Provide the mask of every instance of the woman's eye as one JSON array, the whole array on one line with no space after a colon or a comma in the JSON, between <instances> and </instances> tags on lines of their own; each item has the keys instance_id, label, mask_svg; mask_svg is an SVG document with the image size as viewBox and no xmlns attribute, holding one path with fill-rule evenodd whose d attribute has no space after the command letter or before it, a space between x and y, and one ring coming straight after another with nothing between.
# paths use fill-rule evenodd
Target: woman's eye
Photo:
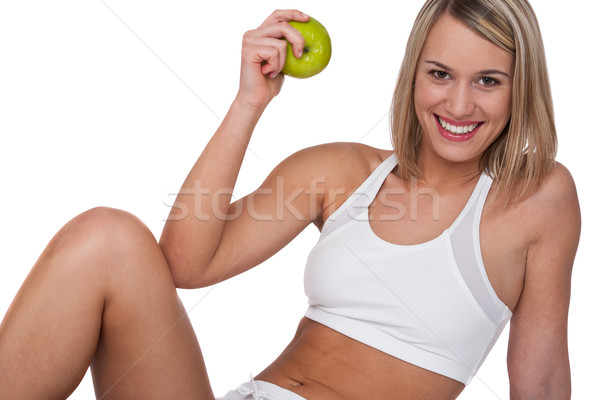
<instances>
[{"instance_id":1,"label":"woman's eye","mask_svg":"<svg viewBox=\"0 0 600 400\"><path fill-rule=\"evenodd\" d=\"M494 78L488 77L482 77L480 80L481 83L485 86L493 86L498 83L497 82Z\"/></svg>"},{"instance_id":2,"label":"woman's eye","mask_svg":"<svg viewBox=\"0 0 600 400\"><path fill-rule=\"evenodd\" d=\"M441 79L447 79L449 75L448 74L448 73L444 71L434 70L435 71L431 71L432 75L436 78Z\"/></svg>"}]
</instances>

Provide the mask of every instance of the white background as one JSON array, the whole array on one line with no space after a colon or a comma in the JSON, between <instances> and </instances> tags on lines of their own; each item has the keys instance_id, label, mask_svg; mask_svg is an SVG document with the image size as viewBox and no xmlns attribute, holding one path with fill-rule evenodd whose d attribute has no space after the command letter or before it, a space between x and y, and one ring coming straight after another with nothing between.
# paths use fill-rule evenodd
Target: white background
<instances>
[{"instance_id":1,"label":"white background","mask_svg":"<svg viewBox=\"0 0 600 400\"><path fill-rule=\"evenodd\" d=\"M242 32L258 26L274 8L298 8L320 20L329 29L333 44L333 60L323 73L308 80L287 79L282 92L265 113L250 144L235 194L240 197L257 187L277 163L300 148L331 141L358 141L377 147L390 148L387 112L406 40L422 1L346 1L343 8L334 1L173 1L59 0L55 1L2 1L0 7L0 317L4 314L33 263L51 237L65 222L84 210L100 205L122 208L136 214L159 236L170 205L186 174L223 117L237 90ZM595 201L599 142L597 123L600 87L598 75L598 2L591 0L560 1L532 0L544 35L553 92L560 145L558 160L570 168L578 187L583 217L583 232L574 271L569 335L574 399L585 399L596 393L598 348L599 265L592 253L600 219ZM312 225L285 249L254 270L211 289L180 291L202 346L215 393L220 396L269 364L290 340L306 306L302 283L305 257L318 238L318 231ZM459 399L509 399L505 362L507 329L478 375ZM88 374L71 399L93 399L93 388Z\"/></svg>"}]
</instances>

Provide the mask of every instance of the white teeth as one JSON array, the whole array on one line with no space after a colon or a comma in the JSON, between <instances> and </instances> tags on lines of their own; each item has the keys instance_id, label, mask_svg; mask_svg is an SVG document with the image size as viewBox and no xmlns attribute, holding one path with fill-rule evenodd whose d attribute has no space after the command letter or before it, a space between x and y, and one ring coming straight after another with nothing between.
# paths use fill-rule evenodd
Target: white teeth
<instances>
[{"instance_id":1,"label":"white teeth","mask_svg":"<svg viewBox=\"0 0 600 400\"><path fill-rule=\"evenodd\" d=\"M455 126L448 123L440 117L438 117L438 119L442 127L446 130L454 134L463 134L472 132L479 124L474 124L466 126Z\"/></svg>"}]
</instances>

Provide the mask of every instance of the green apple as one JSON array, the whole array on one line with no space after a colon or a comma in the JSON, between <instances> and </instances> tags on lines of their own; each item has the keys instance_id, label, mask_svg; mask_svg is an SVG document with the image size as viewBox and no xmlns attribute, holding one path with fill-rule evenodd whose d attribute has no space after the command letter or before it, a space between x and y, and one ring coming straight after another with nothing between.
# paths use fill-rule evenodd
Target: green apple
<instances>
[{"instance_id":1,"label":"green apple","mask_svg":"<svg viewBox=\"0 0 600 400\"><path fill-rule=\"evenodd\" d=\"M311 17L308 22L289 21L289 24L300 32L305 41L305 45L302 56L298 58L294 55L291 44L288 41L287 48L286 61L282 73L289 76L299 78L307 78L317 74L323 70L328 64L331 57L332 50L330 37L324 26L315 19Z\"/></svg>"}]
</instances>

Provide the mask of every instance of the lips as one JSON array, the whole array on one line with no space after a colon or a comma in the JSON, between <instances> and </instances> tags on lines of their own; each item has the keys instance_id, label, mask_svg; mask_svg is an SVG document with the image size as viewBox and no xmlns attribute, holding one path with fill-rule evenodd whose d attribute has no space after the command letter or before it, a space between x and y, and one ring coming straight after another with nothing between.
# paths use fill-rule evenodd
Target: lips
<instances>
[{"instance_id":1,"label":"lips","mask_svg":"<svg viewBox=\"0 0 600 400\"><path fill-rule=\"evenodd\" d=\"M448 118L443 118L435 114L434 115L438 131L446 138L455 141L465 141L473 137L483 123L476 121L463 121L459 122Z\"/></svg>"}]
</instances>

